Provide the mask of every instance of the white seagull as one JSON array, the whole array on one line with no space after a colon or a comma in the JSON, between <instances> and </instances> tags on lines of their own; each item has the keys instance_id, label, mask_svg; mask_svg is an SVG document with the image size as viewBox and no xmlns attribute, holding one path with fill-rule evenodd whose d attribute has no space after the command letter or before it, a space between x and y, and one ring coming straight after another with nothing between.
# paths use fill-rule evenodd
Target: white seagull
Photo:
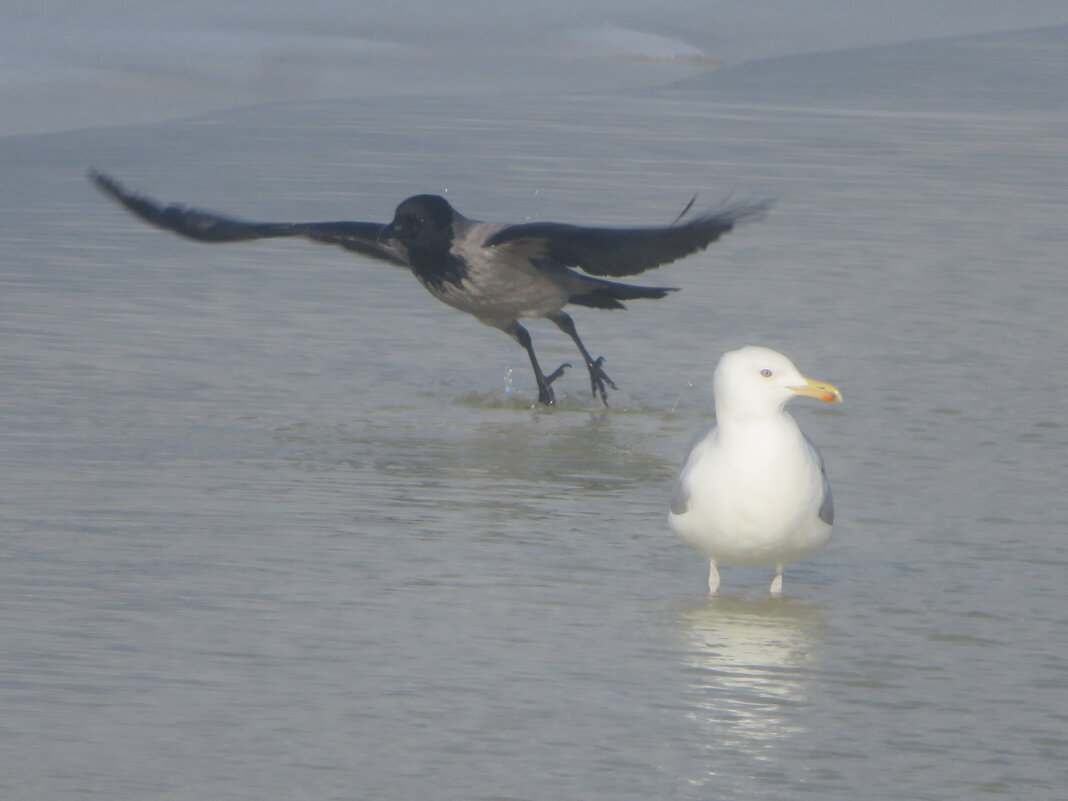
<instances>
[{"instance_id":1,"label":"white seagull","mask_svg":"<svg viewBox=\"0 0 1068 801\"><path fill-rule=\"evenodd\" d=\"M798 394L838 403L842 395L834 385L805 378L785 355L764 347L748 346L723 354L715 370L713 384L717 424L697 433L671 499L669 522L676 534L710 559L708 594L715 595L720 582L718 563L776 566L769 593L781 595L783 565L805 558L822 548L830 538L833 521L832 497L820 453L785 410L786 403Z\"/></svg>"}]
</instances>

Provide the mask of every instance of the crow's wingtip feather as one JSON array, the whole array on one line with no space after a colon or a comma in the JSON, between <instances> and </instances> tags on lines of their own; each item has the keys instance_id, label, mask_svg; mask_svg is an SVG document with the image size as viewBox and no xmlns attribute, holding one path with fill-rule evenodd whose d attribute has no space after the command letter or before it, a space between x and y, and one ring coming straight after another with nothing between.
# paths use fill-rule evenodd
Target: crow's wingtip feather
<instances>
[{"instance_id":1,"label":"crow's wingtip feather","mask_svg":"<svg viewBox=\"0 0 1068 801\"><path fill-rule=\"evenodd\" d=\"M772 197L763 200L742 202L724 206L708 214L706 218L716 218L729 220L732 224L756 222L765 218L775 201Z\"/></svg>"},{"instance_id":2,"label":"crow's wingtip feather","mask_svg":"<svg viewBox=\"0 0 1068 801\"><path fill-rule=\"evenodd\" d=\"M88 169L86 178L100 190L114 197L120 197L127 193L120 183L106 174L95 169Z\"/></svg>"}]
</instances>

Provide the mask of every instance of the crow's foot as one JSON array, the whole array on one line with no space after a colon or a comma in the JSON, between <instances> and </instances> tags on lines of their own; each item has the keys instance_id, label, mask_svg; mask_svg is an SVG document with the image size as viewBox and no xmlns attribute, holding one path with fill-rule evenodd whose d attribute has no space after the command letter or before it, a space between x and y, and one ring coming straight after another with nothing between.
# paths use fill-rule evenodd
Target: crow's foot
<instances>
[{"instance_id":1,"label":"crow's foot","mask_svg":"<svg viewBox=\"0 0 1068 801\"><path fill-rule=\"evenodd\" d=\"M551 387L552 383L563 375L565 370L573 366L569 363L565 363L561 365L548 376L541 375L537 376L538 380L539 394L539 403L547 406L551 406L555 404L555 397Z\"/></svg>"},{"instance_id":2,"label":"crow's foot","mask_svg":"<svg viewBox=\"0 0 1068 801\"><path fill-rule=\"evenodd\" d=\"M604 361L603 355L587 364L589 372L591 384L591 391L594 397L600 396L603 403L607 406L607 387L617 390L617 386L602 368Z\"/></svg>"}]
</instances>

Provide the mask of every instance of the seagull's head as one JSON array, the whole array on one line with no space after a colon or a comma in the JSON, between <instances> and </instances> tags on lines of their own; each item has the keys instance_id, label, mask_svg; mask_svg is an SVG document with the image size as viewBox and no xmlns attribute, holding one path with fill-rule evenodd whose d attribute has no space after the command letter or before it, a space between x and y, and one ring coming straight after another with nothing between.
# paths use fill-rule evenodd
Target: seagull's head
<instances>
[{"instance_id":1,"label":"seagull's head","mask_svg":"<svg viewBox=\"0 0 1068 801\"><path fill-rule=\"evenodd\" d=\"M452 242L453 232L454 210L445 198L435 195L416 195L401 202L396 209L393 221L383 228L379 236L379 241L394 240L404 245L410 251L415 250L446 253Z\"/></svg>"},{"instance_id":2,"label":"seagull's head","mask_svg":"<svg viewBox=\"0 0 1068 801\"><path fill-rule=\"evenodd\" d=\"M713 383L718 418L726 414L750 417L773 414L781 410L787 402L797 395L814 397L827 402L841 402L841 392L833 384L804 377L788 358L779 352L761 346L747 346L724 354L716 367Z\"/></svg>"}]
</instances>

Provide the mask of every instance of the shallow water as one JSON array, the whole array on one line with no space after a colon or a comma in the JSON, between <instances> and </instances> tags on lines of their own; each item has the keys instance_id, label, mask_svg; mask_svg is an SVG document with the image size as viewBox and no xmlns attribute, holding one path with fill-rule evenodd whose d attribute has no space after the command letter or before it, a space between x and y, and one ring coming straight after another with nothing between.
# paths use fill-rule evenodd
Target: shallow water
<instances>
[{"instance_id":1,"label":"shallow water","mask_svg":"<svg viewBox=\"0 0 1068 801\"><path fill-rule=\"evenodd\" d=\"M0 786L6 798L643 799L1057 798L1066 776L1065 449L1064 204L1068 184L1063 62L1051 63L1025 114L1011 83L975 106L965 88L947 88L942 109L838 96L819 57L782 64L784 82L811 70L822 78L812 95L754 94L770 66L664 92L357 101L263 106L162 125L0 140L6 198L3 225L3 575L0 581ZM538 410L524 354L505 337L431 300L406 273L294 241L207 248L146 228L98 196L82 176L93 165L155 196L260 219L387 219L395 202L416 191L444 191L470 217L624 223L671 221L696 189L700 202L778 196L770 217L649 278L684 291L616 314L577 310L578 329L620 386L606 410L590 398L581 369L564 378L559 409ZM805 373L838 383L847 401L835 409L796 401L791 409L826 457L838 508L836 536L820 555L787 569L785 599L764 598L770 570L725 568L722 598L702 599L705 565L666 528L666 501L688 437L710 419L709 375L719 353L748 341L784 349ZM569 341L550 325L530 326L544 365L575 360Z\"/></svg>"}]
</instances>

